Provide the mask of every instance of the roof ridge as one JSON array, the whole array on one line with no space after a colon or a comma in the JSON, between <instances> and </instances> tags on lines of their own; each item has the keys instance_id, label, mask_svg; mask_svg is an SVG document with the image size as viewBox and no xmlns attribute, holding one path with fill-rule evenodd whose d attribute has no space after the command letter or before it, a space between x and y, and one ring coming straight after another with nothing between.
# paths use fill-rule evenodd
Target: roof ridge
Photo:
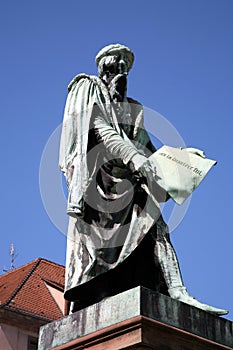
<instances>
[{"instance_id":1,"label":"roof ridge","mask_svg":"<svg viewBox=\"0 0 233 350\"><path fill-rule=\"evenodd\" d=\"M57 266L57 265L62 267L66 267L64 265L60 264L45 258L37 258L42 260L41 261L49 262L50 263Z\"/></svg>"},{"instance_id":2,"label":"roof ridge","mask_svg":"<svg viewBox=\"0 0 233 350\"><path fill-rule=\"evenodd\" d=\"M26 275L18 286L5 302L5 303L2 304L1 307L5 306L10 303L10 302L15 296L25 283L27 280L35 270L37 268L41 261L41 258L38 258L34 260L34 265L31 269ZM31 264L33 262L32 260ZM31 263L26 264L27 265ZM23 266L25 266L24 264Z\"/></svg>"},{"instance_id":3,"label":"roof ridge","mask_svg":"<svg viewBox=\"0 0 233 350\"><path fill-rule=\"evenodd\" d=\"M16 272L16 270L18 270L24 268L33 263L37 262L39 259L42 263L42 261L48 262L56 266L60 266L64 268L65 266L61 264L57 263L45 258L41 257L40 257L38 258L37 258L25 264L13 269L13 270L3 273L5 274L0 275L0 280L4 275L4 277L8 275L9 274Z\"/></svg>"},{"instance_id":4,"label":"roof ridge","mask_svg":"<svg viewBox=\"0 0 233 350\"><path fill-rule=\"evenodd\" d=\"M33 263L35 263L38 259L42 259L41 258L37 258L27 263L13 269L4 273L5 274L0 275L0 280L2 276L3 277L4 277L8 275L8 274L12 274L13 273L17 270L24 268Z\"/></svg>"},{"instance_id":5,"label":"roof ridge","mask_svg":"<svg viewBox=\"0 0 233 350\"><path fill-rule=\"evenodd\" d=\"M52 286L52 287L56 287L55 286L64 291L64 284L58 282L50 279L42 278L41 278L43 282Z\"/></svg>"}]
</instances>

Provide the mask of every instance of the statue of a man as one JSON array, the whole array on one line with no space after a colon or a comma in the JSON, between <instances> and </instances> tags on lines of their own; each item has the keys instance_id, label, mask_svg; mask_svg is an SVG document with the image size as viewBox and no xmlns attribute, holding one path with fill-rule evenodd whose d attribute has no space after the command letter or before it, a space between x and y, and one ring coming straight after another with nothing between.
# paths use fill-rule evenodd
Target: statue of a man
<instances>
[{"instance_id":1,"label":"statue of a man","mask_svg":"<svg viewBox=\"0 0 233 350\"><path fill-rule=\"evenodd\" d=\"M227 314L226 310L219 309L199 302L188 294L183 283L176 255L170 240L168 228L161 215L158 202L165 201L169 198L156 183L156 170L147 158L156 151L143 125L143 109L140 103L127 97L127 75L133 64L134 58L133 52L127 47L116 43L103 48L96 56L99 77L80 74L71 81L65 109L60 149L60 167L66 177L69 192L67 213L71 216L68 231L65 298L72 302L71 313L96 302L106 297L140 285L159 291L181 301L212 313L220 315Z\"/></svg>"}]
</instances>

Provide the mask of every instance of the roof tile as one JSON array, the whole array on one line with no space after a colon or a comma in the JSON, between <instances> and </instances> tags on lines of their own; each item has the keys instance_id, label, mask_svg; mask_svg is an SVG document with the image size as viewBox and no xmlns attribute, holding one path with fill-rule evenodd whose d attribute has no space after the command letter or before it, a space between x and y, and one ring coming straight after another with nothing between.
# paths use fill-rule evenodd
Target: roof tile
<instances>
[{"instance_id":1,"label":"roof tile","mask_svg":"<svg viewBox=\"0 0 233 350\"><path fill-rule=\"evenodd\" d=\"M39 258L31 262L10 272L0 276L0 307L7 306L18 311L19 311L51 320L57 319L63 316L62 312L46 286L46 281L59 290L64 289L65 271L65 267L63 266L42 258Z\"/></svg>"}]
</instances>

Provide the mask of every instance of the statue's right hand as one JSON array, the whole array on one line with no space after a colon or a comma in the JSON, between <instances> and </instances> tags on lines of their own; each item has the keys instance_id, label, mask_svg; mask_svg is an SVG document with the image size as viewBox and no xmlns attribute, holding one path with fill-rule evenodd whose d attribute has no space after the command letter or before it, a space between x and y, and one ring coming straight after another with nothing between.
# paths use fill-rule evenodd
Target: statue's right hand
<instances>
[{"instance_id":1,"label":"statue's right hand","mask_svg":"<svg viewBox=\"0 0 233 350\"><path fill-rule=\"evenodd\" d=\"M155 173L156 175L156 170L155 168L148 159L148 158L140 154L136 154L136 155L132 157L131 161L133 166L131 168L134 172L138 172L139 174L140 175L144 177L148 180L153 181L154 177Z\"/></svg>"},{"instance_id":2,"label":"statue's right hand","mask_svg":"<svg viewBox=\"0 0 233 350\"><path fill-rule=\"evenodd\" d=\"M144 156L138 153L137 154L133 156L130 162L131 164L131 168L133 172L137 172L144 166L142 165L148 162L148 161L147 157Z\"/></svg>"}]
</instances>

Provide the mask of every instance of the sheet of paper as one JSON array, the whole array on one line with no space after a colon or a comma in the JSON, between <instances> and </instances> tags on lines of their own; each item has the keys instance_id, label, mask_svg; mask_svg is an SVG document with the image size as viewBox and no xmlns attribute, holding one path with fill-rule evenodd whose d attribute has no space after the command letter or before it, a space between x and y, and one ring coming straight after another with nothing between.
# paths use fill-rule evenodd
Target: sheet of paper
<instances>
[{"instance_id":1,"label":"sheet of paper","mask_svg":"<svg viewBox=\"0 0 233 350\"><path fill-rule=\"evenodd\" d=\"M152 162L153 162L156 168L156 180L159 185L168 192L171 198L178 204L182 204L185 200L203 180L212 166L216 164L215 160L208 159L192 153L186 149L181 149L168 146L163 146L148 158Z\"/></svg>"}]
</instances>

